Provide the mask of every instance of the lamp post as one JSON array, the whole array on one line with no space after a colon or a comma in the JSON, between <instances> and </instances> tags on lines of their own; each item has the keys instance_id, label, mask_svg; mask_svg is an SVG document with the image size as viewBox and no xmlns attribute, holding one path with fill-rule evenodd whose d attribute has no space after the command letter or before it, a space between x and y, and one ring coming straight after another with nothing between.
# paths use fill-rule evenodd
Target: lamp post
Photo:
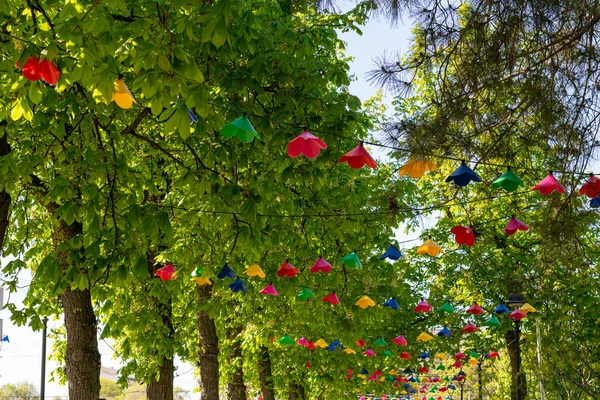
<instances>
[{"instance_id":1,"label":"lamp post","mask_svg":"<svg viewBox=\"0 0 600 400\"><path fill-rule=\"evenodd\" d=\"M461 400L463 400L464 385L466 377L466 373L461 369L461 371L457 374L456 379L458 382L460 386L461 392Z\"/></svg>"},{"instance_id":2,"label":"lamp post","mask_svg":"<svg viewBox=\"0 0 600 400\"><path fill-rule=\"evenodd\" d=\"M483 400L483 391L482 372L482 367L483 359L482 361L478 363L478 386L479 400Z\"/></svg>"},{"instance_id":3,"label":"lamp post","mask_svg":"<svg viewBox=\"0 0 600 400\"><path fill-rule=\"evenodd\" d=\"M517 319L515 319L514 339L515 341L515 363L516 365L514 373L515 373L515 400L520 400L520 384L519 380L520 370L520 321ZM518 308L524 305L524 299L522 294L510 294L507 301L507 305L510 309L514 308Z\"/></svg>"},{"instance_id":4,"label":"lamp post","mask_svg":"<svg viewBox=\"0 0 600 400\"><path fill-rule=\"evenodd\" d=\"M46 358L46 346L47 326L48 318L43 316L42 321L44 326L43 329L42 353L41 373L40 396L40 400L45 400L45 380Z\"/></svg>"}]
</instances>

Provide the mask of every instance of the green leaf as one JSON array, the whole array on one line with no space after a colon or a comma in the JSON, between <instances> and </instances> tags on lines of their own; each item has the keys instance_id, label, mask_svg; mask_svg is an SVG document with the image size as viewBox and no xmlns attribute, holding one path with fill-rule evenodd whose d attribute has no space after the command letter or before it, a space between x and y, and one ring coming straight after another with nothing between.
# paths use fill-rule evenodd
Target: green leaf
<instances>
[{"instance_id":1,"label":"green leaf","mask_svg":"<svg viewBox=\"0 0 600 400\"><path fill-rule=\"evenodd\" d=\"M250 198L245 201L242 206L240 212L241 210L242 217L249 222L252 222L256 220L257 214L257 205L254 199Z\"/></svg>"},{"instance_id":2,"label":"green leaf","mask_svg":"<svg viewBox=\"0 0 600 400\"><path fill-rule=\"evenodd\" d=\"M33 104L39 104L41 103L43 99L43 95L39 83L35 82L31 82L28 93L29 98Z\"/></svg>"},{"instance_id":3,"label":"green leaf","mask_svg":"<svg viewBox=\"0 0 600 400\"><path fill-rule=\"evenodd\" d=\"M218 48L219 48L224 44L227 39L228 36L227 27L224 19L219 19L212 37L212 43Z\"/></svg>"},{"instance_id":4,"label":"green leaf","mask_svg":"<svg viewBox=\"0 0 600 400\"><path fill-rule=\"evenodd\" d=\"M158 66L163 70L168 72L171 68L171 65L168 59L164 54L160 53L158 55Z\"/></svg>"}]
</instances>

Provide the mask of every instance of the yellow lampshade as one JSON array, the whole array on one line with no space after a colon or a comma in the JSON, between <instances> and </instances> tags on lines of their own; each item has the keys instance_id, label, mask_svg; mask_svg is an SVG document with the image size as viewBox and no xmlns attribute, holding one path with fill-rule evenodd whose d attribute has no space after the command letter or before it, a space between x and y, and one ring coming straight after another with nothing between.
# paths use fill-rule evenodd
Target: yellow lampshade
<instances>
[{"instance_id":1,"label":"yellow lampshade","mask_svg":"<svg viewBox=\"0 0 600 400\"><path fill-rule=\"evenodd\" d=\"M375 306L375 302L367 296L365 295L361 297L355 304L356 305L363 309L365 309L369 307L373 307Z\"/></svg>"},{"instance_id":2,"label":"yellow lampshade","mask_svg":"<svg viewBox=\"0 0 600 400\"><path fill-rule=\"evenodd\" d=\"M414 179L418 179L423 176L425 172L429 171L433 171L437 170L437 165L433 161L426 159L411 157L407 163L403 166L401 168L399 172L400 176L403 176L407 174Z\"/></svg>"},{"instance_id":3,"label":"yellow lampshade","mask_svg":"<svg viewBox=\"0 0 600 400\"><path fill-rule=\"evenodd\" d=\"M524 304L524 305L520 307L520 311L525 314L538 312L537 311L534 307L527 303Z\"/></svg>"},{"instance_id":4,"label":"yellow lampshade","mask_svg":"<svg viewBox=\"0 0 600 400\"><path fill-rule=\"evenodd\" d=\"M434 338L426 332L424 331L417 337L416 341L419 342L426 342Z\"/></svg>"},{"instance_id":5,"label":"yellow lampshade","mask_svg":"<svg viewBox=\"0 0 600 400\"><path fill-rule=\"evenodd\" d=\"M114 83L114 92L112 97L112 101L115 101L118 106L124 109L129 109L133 106L131 105L136 102L133 96L124 82L123 79L117 79Z\"/></svg>"},{"instance_id":6,"label":"yellow lampshade","mask_svg":"<svg viewBox=\"0 0 600 400\"><path fill-rule=\"evenodd\" d=\"M192 277L191 280L196 282L198 286L208 285L212 285L212 283L210 279L206 277Z\"/></svg>"},{"instance_id":7,"label":"yellow lampshade","mask_svg":"<svg viewBox=\"0 0 600 400\"><path fill-rule=\"evenodd\" d=\"M418 247L417 252L420 255L427 254L431 256L436 256L441 252L443 251L441 247L434 242L431 238L428 238L422 245Z\"/></svg>"}]
</instances>

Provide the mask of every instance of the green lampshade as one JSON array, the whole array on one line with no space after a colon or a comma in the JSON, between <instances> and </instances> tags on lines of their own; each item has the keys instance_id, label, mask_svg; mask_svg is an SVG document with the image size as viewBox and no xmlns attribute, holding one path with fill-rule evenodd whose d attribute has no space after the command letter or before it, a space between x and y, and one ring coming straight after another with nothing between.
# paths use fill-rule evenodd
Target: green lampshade
<instances>
[{"instance_id":1,"label":"green lampshade","mask_svg":"<svg viewBox=\"0 0 600 400\"><path fill-rule=\"evenodd\" d=\"M508 192L514 192L520 186L524 186L523 182L509 167L506 172L498 178L492 183L492 188L497 189L502 188Z\"/></svg>"},{"instance_id":2,"label":"green lampshade","mask_svg":"<svg viewBox=\"0 0 600 400\"><path fill-rule=\"evenodd\" d=\"M384 339L380 337L381 338L379 338L373 342L373 346L381 346L383 347L388 345Z\"/></svg>"},{"instance_id":3,"label":"green lampshade","mask_svg":"<svg viewBox=\"0 0 600 400\"><path fill-rule=\"evenodd\" d=\"M389 350L384 351L381 355L383 357L392 357L393 355L391 351Z\"/></svg>"},{"instance_id":4,"label":"green lampshade","mask_svg":"<svg viewBox=\"0 0 600 400\"><path fill-rule=\"evenodd\" d=\"M306 288L302 288L300 292L298 293L297 298L299 300L305 301L309 299L313 299L315 298L315 294L313 292Z\"/></svg>"},{"instance_id":5,"label":"green lampshade","mask_svg":"<svg viewBox=\"0 0 600 400\"><path fill-rule=\"evenodd\" d=\"M360 260L355 252L353 252L341 258L340 261L350 268L357 269L361 268L361 264L362 265Z\"/></svg>"},{"instance_id":6,"label":"green lampshade","mask_svg":"<svg viewBox=\"0 0 600 400\"><path fill-rule=\"evenodd\" d=\"M197 267L191 274L190 277L193 277L198 278L202 277L202 269L201 267Z\"/></svg>"},{"instance_id":7,"label":"green lampshade","mask_svg":"<svg viewBox=\"0 0 600 400\"><path fill-rule=\"evenodd\" d=\"M279 339L278 338L278 343L280 344L287 345L291 345L295 343L289 336L286 335Z\"/></svg>"},{"instance_id":8,"label":"green lampshade","mask_svg":"<svg viewBox=\"0 0 600 400\"><path fill-rule=\"evenodd\" d=\"M479 358L479 354L475 351L471 351L469 354L469 356L475 358Z\"/></svg>"},{"instance_id":9,"label":"green lampshade","mask_svg":"<svg viewBox=\"0 0 600 400\"><path fill-rule=\"evenodd\" d=\"M444 365L443 364L439 364L436 368L436 370L444 370L446 369Z\"/></svg>"},{"instance_id":10,"label":"green lampshade","mask_svg":"<svg viewBox=\"0 0 600 400\"><path fill-rule=\"evenodd\" d=\"M501 325L500 321L494 316L492 315L489 319L488 318L484 324L484 326L495 327L497 327Z\"/></svg>"},{"instance_id":11,"label":"green lampshade","mask_svg":"<svg viewBox=\"0 0 600 400\"><path fill-rule=\"evenodd\" d=\"M259 136L246 116L243 116L228 123L223 126L220 132L224 137L236 137L244 143L250 143L256 138L260 140Z\"/></svg>"},{"instance_id":12,"label":"green lampshade","mask_svg":"<svg viewBox=\"0 0 600 400\"><path fill-rule=\"evenodd\" d=\"M454 308L450 302L446 302L444 305L439 308L442 311L444 311L450 314L454 313Z\"/></svg>"}]
</instances>

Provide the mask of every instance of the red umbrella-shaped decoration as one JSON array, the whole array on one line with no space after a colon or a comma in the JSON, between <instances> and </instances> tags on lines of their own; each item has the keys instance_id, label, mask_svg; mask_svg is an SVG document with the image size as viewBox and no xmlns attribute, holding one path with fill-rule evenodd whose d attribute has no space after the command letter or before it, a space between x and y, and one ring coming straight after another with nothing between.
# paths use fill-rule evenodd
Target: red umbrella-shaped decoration
<instances>
[{"instance_id":1,"label":"red umbrella-shaped decoration","mask_svg":"<svg viewBox=\"0 0 600 400\"><path fill-rule=\"evenodd\" d=\"M363 339L359 339L355 344L359 347L365 347L367 345Z\"/></svg>"},{"instance_id":2,"label":"red umbrella-shaped decoration","mask_svg":"<svg viewBox=\"0 0 600 400\"><path fill-rule=\"evenodd\" d=\"M393 339L393 343L397 345L407 346L407 342L403 335L400 335Z\"/></svg>"},{"instance_id":3,"label":"red umbrella-shaped decoration","mask_svg":"<svg viewBox=\"0 0 600 400\"><path fill-rule=\"evenodd\" d=\"M522 312L521 312L519 308L516 308L514 311L509 314L509 318L513 319L514 320L519 321L527 316L526 315L526 314Z\"/></svg>"},{"instance_id":4,"label":"red umbrella-shaped decoration","mask_svg":"<svg viewBox=\"0 0 600 400\"><path fill-rule=\"evenodd\" d=\"M461 352L456 353L453 357L456 361L457 360L465 359L467 357Z\"/></svg>"},{"instance_id":5,"label":"red umbrella-shaped decoration","mask_svg":"<svg viewBox=\"0 0 600 400\"><path fill-rule=\"evenodd\" d=\"M333 292L329 294L322 299L322 302L329 303L333 305L335 305L339 304L339 300L335 292Z\"/></svg>"},{"instance_id":6,"label":"red umbrella-shaped decoration","mask_svg":"<svg viewBox=\"0 0 600 400\"><path fill-rule=\"evenodd\" d=\"M266 295L279 296L279 294L272 284L268 284L267 286L260 291L260 294Z\"/></svg>"},{"instance_id":7,"label":"red umbrella-shaped decoration","mask_svg":"<svg viewBox=\"0 0 600 400\"><path fill-rule=\"evenodd\" d=\"M460 361L456 361L450 366L457 368L462 368L462 363L461 365Z\"/></svg>"},{"instance_id":8,"label":"red umbrella-shaped decoration","mask_svg":"<svg viewBox=\"0 0 600 400\"><path fill-rule=\"evenodd\" d=\"M52 85L56 84L60 79L61 74L60 72L54 63L46 59L40 61L38 57L33 56L28 58L22 69L22 74L25 79L32 81L36 81L42 79ZM18 63L16 65L18 68Z\"/></svg>"},{"instance_id":9,"label":"red umbrella-shaped decoration","mask_svg":"<svg viewBox=\"0 0 600 400\"><path fill-rule=\"evenodd\" d=\"M45 59L40 62L40 68L41 78L49 84L54 85L58 83L60 79L61 75L60 71L52 61Z\"/></svg>"},{"instance_id":10,"label":"red umbrella-shaped decoration","mask_svg":"<svg viewBox=\"0 0 600 400\"><path fill-rule=\"evenodd\" d=\"M455 234L455 239L456 243L470 247L474 245L475 240L475 236L473 232L472 228L464 226L456 226L451 229L451 233Z\"/></svg>"},{"instance_id":11,"label":"red umbrella-shaped decoration","mask_svg":"<svg viewBox=\"0 0 600 400\"><path fill-rule=\"evenodd\" d=\"M308 346L308 341L303 337L301 337L296 343L299 345L306 347Z\"/></svg>"},{"instance_id":12,"label":"red umbrella-shaped decoration","mask_svg":"<svg viewBox=\"0 0 600 400\"><path fill-rule=\"evenodd\" d=\"M338 162L347 162L350 167L354 169L359 169L366 165L371 168L376 168L376 163L374 160L364 147L361 141L360 144L352 150L347 153L340 158Z\"/></svg>"},{"instance_id":13,"label":"red umbrella-shaped decoration","mask_svg":"<svg viewBox=\"0 0 600 400\"><path fill-rule=\"evenodd\" d=\"M419 312L425 313L429 312L432 308L425 300L421 300L421 302L414 308L414 312L418 313Z\"/></svg>"},{"instance_id":14,"label":"red umbrella-shaped decoration","mask_svg":"<svg viewBox=\"0 0 600 400\"><path fill-rule=\"evenodd\" d=\"M290 278L291 278L295 277L298 272L299 274L299 270L292 265L286 260L281 266L277 272L278 277L282 277L286 276Z\"/></svg>"},{"instance_id":15,"label":"red umbrella-shaped decoration","mask_svg":"<svg viewBox=\"0 0 600 400\"><path fill-rule=\"evenodd\" d=\"M420 373L425 373L425 374L429 372L428 368L426 366L422 366L419 370Z\"/></svg>"},{"instance_id":16,"label":"red umbrella-shaped decoration","mask_svg":"<svg viewBox=\"0 0 600 400\"><path fill-rule=\"evenodd\" d=\"M495 358L499 356L499 353L493 350L492 350L484 357L489 358Z\"/></svg>"},{"instance_id":17,"label":"red umbrella-shaped decoration","mask_svg":"<svg viewBox=\"0 0 600 400\"><path fill-rule=\"evenodd\" d=\"M466 333L472 333L479 330L472 322L468 322L465 326L461 331L461 332Z\"/></svg>"},{"instance_id":18,"label":"red umbrella-shaped decoration","mask_svg":"<svg viewBox=\"0 0 600 400\"><path fill-rule=\"evenodd\" d=\"M310 349L310 350L314 350L316 347L315 343L313 341L309 341L306 347Z\"/></svg>"},{"instance_id":19,"label":"red umbrella-shaped decoration","mask_svg":"<svg viewBox=\"0 0 600 400\"><path fill-rule=\"evenodd\" d=\"M529 226L523 222L512 216L504 230L506 234L510 236L514 234L519 230L523 231L527 231L529 228Z\"/></svg>"},{"instance_id":20,"label":"red umbrella-shaped decoration","mask_svg":"<svg viewBox=\"0 0 600 400\"><path fill-rule=\"evenodd\" d=\"M409 352L405 351L401 353L400 353L399 357L403 359L410 360L411 358L411 356Z\"/></svg>"},{"instance_id":21,"label":"red umbrella-shaped decoration","mask_svg":"<svg viewBox=\"0 0 600 400\"><path fill-rule=\"evenodd\" d=\"M28 80L32 81L36 81L41 79L41 68L39 58L34 56L32 56L27 59L21 71L23 77ZM20 67L18 62L14 65L18 68Z\"/></svg>"},{"instance_id":22,"label":"red umbrella-shaped decoration","mask_svg":"<svg viewBox=\"0 0 600 400\"><path fill-rule=\"evenodd\" d=\"M311 268L310 271L312 273L316 273L320 272L324 273L328 273L331 271L332 267L326 260L321 257L319 257L319 258Z\"/></svg>"},{"instance_id":23,"label":"red umbrella-shaped decoration","mask_svg":"<svg viewBox=\"0 0 600 400\"><path fill-rule=\"evenodd\" d=\"M555 191L562 193L567 193L565 188L553 175L551 171L547 176L534 187L533 190L537 190L544 195L548 195Z\"/></svg>"},{"instance_id":24,"label":"red umbrella-shaped decoration","mask_svg":"<svg viewBox=\"0 0 600 400\"><path fill-rule=\"evenodd\" d=\"M169 264L165 266L156 270L155 276L161 277L159 278L164 281L173 280L176 278L175 273L174 266L171 264Z\"/></svg>"},{"instance_id":25,"label":"red umbrella-shaped decoration","mask_svg":"<svg viewBox=\"0 0 600 400\"><path fill-rule=\"evenodd\" d=\"M465 311L468 313L475 315L483 314L484 312L484 310L476 303L475 303Z\"/></svg>"},{"instance_id":26,"label":"red umbrella-shaped decoration","mask_svg":"<svg viewBox=\"0 0 600 400\"><path fill-rule=\"evenodd\" d=\"M582 187L578 190L579 195L585 195L590 198L597 198L600 194L600 178L596 177L594 174L590 174L586 183L582 185Z\"/></svg>"},{"instance_id":27,"label":"red umbrella-shaped decoration","mask_svg":"<svg viewBox=\"0 0 600 400\"><path fill-rule=\"evenodd\" d=\"M319 154L321 149L326 149L327 147L326 143L306 130L304 130L300 135L287 144L287 150L289 157L296 157L301 154L308 158L316 158Z\"/></svg>"},{"instance_id":28,"label":"red umbrella-shaped decoration","mask_svg":"<svg viewBox=\"0 0 600 400\"><path fill-rule=\"evenodd\" d=\"M368 357L374 357L376 355L374 351L370 348L366 350L363 354Z\"/></svg>"}]
</instances>

